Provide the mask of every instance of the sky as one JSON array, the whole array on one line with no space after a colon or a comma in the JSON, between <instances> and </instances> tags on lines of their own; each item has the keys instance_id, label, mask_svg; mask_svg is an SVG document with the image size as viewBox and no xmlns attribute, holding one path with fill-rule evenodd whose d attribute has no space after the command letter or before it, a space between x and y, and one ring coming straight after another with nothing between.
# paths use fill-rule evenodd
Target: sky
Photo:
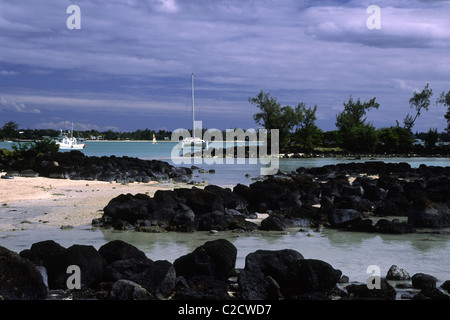
<instances>
[{"instance_id":1,"label":"sky","mask_svg":"<svg viewBox=\"0 0 450 320\"><path fill-rule=\"evenodd\" d=\"M318 106L316 124L324 131L335 130L336 113L343 111L343 103L351 97L367 101L375 96L380 109L368 111L367 120L378 128L394 126L397 119L401 124L407 113L415 113L408 103L415 91L421 92L427 83L433 91L430 108L417 119L412 131L424 132L436 127L441 133L446 127L445 106L434 104L442 91L450 91L450 1L386 0L377 1L209 0L81 0L77 1L55 0L1 0L0 5L0 126L9 121L17 122L20 128L68 129L72 122L80 130L112 130L121 132L147 128L155 130L174 130L178 128L191 128L191 73L195 74L195 119L202 122L203 128L231 129L236 128L248 129L261 127L252 119L258 109L248 101L262 90L269 93L283 106L303 102L309 107ZM80 29L68 27L68 22L79 22ZM80 9L79 16L74 10L66 11L73 4ZM379 15L368 7L378 5Z\"/></svg>"}]
</instances>

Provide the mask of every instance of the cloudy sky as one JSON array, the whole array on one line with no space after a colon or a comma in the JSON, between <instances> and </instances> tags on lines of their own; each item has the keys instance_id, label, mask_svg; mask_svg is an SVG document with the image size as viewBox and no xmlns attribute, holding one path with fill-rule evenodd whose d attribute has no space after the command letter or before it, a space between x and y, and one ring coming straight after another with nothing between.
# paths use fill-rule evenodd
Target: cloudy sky
<instances>
[{"instance_id":1,"label":"cloudy sky","mask_svg":"<svg viewBox=\"0 0 450 320\"><path fill-rule=\"evenodd\" d=\"M21 128L48 128L63 129L65 122L78 123L80 130L87 129L127 131L139 129L173 129L191 127L190 104L191 72L195 75L196 118L209 128L256 128L252 116L258 110L247 101L263 90L272 94L281 104L294 106L300 102L317 107L318 125L324 130L334 130L337 114L351 95L364 101L376 97L381 108L369 112L368 119L377 127L391 126L411 111L408 101L415 91L421 91L428 82L434 93L431 108L416 121L413 131L427 131L431 126L441 131L446 127L444 106L436 106L435 102L441 92L450 90L450 1L386 0L375 1L207 0L81 0L77 1L53 0L1 0L0 8L0 126L11 120L19 123ZM68 29L67 22L73 13L65 13L69 5L77 5L81 11L80 29ZM380 29L368 29L367 21L373 13L366 10L371 4L380 7Z\"/></svg>"}]
</instances>

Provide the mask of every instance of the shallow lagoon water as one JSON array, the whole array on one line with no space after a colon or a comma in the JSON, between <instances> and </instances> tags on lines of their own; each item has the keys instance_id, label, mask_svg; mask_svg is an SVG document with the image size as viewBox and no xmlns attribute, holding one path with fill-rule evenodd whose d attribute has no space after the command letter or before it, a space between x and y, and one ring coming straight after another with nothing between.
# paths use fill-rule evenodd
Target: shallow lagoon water
<instances>
[{"instance_id":1,"label":"shallow lagoon water","mask_svg":"<svg viewBox=\"0 0 450 320\"><path fill-rule=\"evenodd\" d=\"M295 249L306 258L324 260L350 277L350 281L364 282L369 275L366 271L369 265L379 265L381 272L381 276L385 276L390 266L394 264L408 271L412 275L418 272L428 273L438 278L438 284L450 279L450 236L445 234L420 233L401 235L391 235L373 234L325 229L321 232L309 231L303 232L293 229L286 233L280 232L256 232L246 233L226 232L212 233L206 232L184 233L144 233L94 229L89 226L80 226L70 230L61 230L55 227L42 227L0 233L0 245L17 252L30 248L36 242L51 239L66 247L76 244L92 245L97 248L114 239L120 239L134 245L144 252L153 260L167 260L172 262L177 258L192 251L205 242L219 238L225 238L234 244L238 250L236 267L244 268L246 255L260 249L276 250L283 249ZM125 156L163 160L170 162L170 153L175 143L165 142L154 145L150 142L87 142L87 148L82 152L91 156ZM205 169L214 169L215 173L200 174L194 171L195 180L208 182L212 184L233 186L238 183L249 184L260 175L260 165L251 165L244 161L244 164L193 164ZM310 159L280 159L280 170L289 172L301 167L312 167L347 162L381 161L390 162L407 162L414 168L423 163L429 166L450 166L449 158L383 158L354 160L349 158L312 158ZM11 148L9 143L0 143L0 148ZM190 167L191 163L181 165Z\"/></svg>"},{"instance_id":2,"label":"shallow lagoon water","mask_svg":"<svg viewBox=\"0 0 450 320\"><path fill-rule=\"evenodd\" d=\"M21 231L4 232L0 234L0 244L16 252L28 249L36 242L51 239L65 247L75 244L93 245L97 249L107 242L118 239L128 242L143 251L151 260L167 260L172 262L179 257L190 252L207 241L223 238L229 240L237 249L236 267L241 268L245 267L245 258L248 254L260 249L269 250L293 249L299 252L307 259L319 259L327 262L350 277L350 281L365 282L369 275L366 271L369 265L378 265L384 277L391 265L396 265L408 271L411 276L415 273L421 272L433 275L438 278L438 284L450 279L450 255L450 243L449 236L441 234L420 233L404 235L395 235L373 234L325 229L321 231L291 229L287 232L234 232L230 231L214 233L206 232L184 233L149 233L98 229L87 226L80 226L70 230L62 230L55 227Z\"/></svg>"}]
</instances>

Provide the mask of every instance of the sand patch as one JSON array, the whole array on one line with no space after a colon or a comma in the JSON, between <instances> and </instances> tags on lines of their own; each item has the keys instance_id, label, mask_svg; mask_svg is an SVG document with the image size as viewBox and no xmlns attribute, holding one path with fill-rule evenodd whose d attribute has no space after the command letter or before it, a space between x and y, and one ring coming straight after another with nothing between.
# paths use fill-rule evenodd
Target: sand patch
<instances>
[{"instance_id":1,"label":"sand patch","mask_svg":"<svg viewBox=\"0 0 450 320\"><path fill-rule=\"evenodd\" d=\"M41 177L32 178L17 177L13 179L0 179L0 231L13 230L22 230L34 227L49 226L58 226L69 225L73 226L90 224L94 218L100 218L103 213L103 208L114 198L121 194L133 194L142 193L151 196L159 189L172 189L178 186L186 187L177 183L161 183L157 182L122 184L99 181L84 181L64 179L52 179Z\"/></svg>"}]
</instances>

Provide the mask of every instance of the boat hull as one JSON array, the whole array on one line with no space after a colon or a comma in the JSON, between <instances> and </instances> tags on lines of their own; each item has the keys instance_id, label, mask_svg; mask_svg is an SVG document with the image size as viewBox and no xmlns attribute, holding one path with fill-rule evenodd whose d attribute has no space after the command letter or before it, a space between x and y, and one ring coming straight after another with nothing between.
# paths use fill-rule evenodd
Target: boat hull
<instances>
[{"instance_id":1,"label":"boat hull","mask_svg":"<svg viewBox=\"0 0 450 320\"><path fill-rule=\"evenodd\" d=\"M64 146L60 145L59 150L81 150L85 148L85 145L78 145Z\"/></svg>"}]
</instances>

